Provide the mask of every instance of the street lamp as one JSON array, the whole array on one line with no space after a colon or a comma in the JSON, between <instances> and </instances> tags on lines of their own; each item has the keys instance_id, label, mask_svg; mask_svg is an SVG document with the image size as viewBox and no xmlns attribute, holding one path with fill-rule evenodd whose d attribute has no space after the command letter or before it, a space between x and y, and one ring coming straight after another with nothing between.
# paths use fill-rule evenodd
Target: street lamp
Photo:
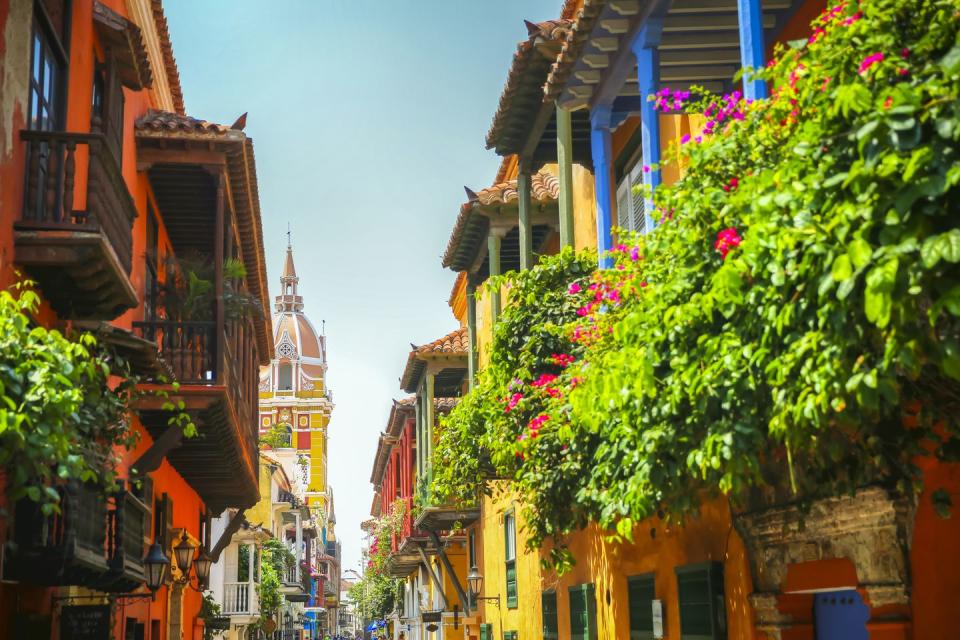
<instances>
[{"instance_id":1,"label":"street lamp","mask_svg":"<svg viewBox=\"0 0 960 640\"><path fill-rule=\"evenodd\" d=\"M490 601L495 603L498 609L500 608L500 600L499 596L483 597L479 595L482 591L483 581L483 577L479 572L475 564L470 570L467 577L469 594L472 603L478 601Z\"/></svg>"},{"instance_id":2,"label":"street lamp","mask_svg":"<svg viewBox=\"0 0 960 640\"><path fill-rule=\"evenodd\" d=\"M212 561L205 551L201 550L195 559L194 554L198 549L190 541L185 530L180 541L174 548L174 556L181 575L176 581L180 584L189 586L200 593L206 588ZM193 566L197 580L197 588L190 583L190 570Z\"/></svg>"},{"instance_id":3,"label":"street lamp","mask_svg":"<svg viewBox=\"0 0 960 640\"><path fill-rule=\"evenodd\" d=\"M154 595L163 583L169 564L169 560L165 555L161 545L155 541L151 546L143 561L145 569L146 581L146 586Z\"/></svg>"}]
</instances>

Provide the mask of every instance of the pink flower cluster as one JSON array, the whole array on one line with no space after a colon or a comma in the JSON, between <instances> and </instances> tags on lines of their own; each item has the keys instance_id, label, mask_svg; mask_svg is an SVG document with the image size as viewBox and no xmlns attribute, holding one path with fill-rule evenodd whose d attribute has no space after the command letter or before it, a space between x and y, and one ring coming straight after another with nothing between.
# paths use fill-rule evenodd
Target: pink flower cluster
<instances>
[{"instance_id":1,"label":"pink flower cluster","mask_svg":"<svg viewBox=\"0 0 960 640\"><path fill-rule=\"evenodd\" d=\"M510 413L524 397L522 394L517 392L515 393L507 399L507 403L505 409L505 413Z\"/></svg>"},{"instance_id":2,"label":"pink flower cluster","mask_svg":"<svg viewBox=\"0 0 960 640\"><path fill-rule=\"evenodd\" d=\"M862 74L866 73L872 66L881 62L886 58L883 52L877 52L870 55L866 56L860 64L858 72Z\"/></svg>"},{"instance_id":3,"label":"pink flower cluster","mask_svg":"<svg viewBox=\"0 0 960 640\"><path fill-rule=\"evenodd\" d=\"M549 360L554 364L563 368L565 368L574 362L575 358L571 355L567 354L553 354Z\"/></svg>"},{"instance_id":4,"label":"pink flower cluster","mask_svg":"<svg viewBox=\"0 0 960 640\"><path fill-rule=\"evenodd\" d=\"M720 252L724 260L732 249L740 246L742 239L735 228L731 227L718 232L716 241L714 245L716 250Z\"/></svg>"},{"instance_id":5,"label":"pink flower cluster","mask_svg":"<svg viewBox=\"0 0 960 640\"><path fill-rule=\"evenodd\" d=\"M736 190L739 185L739 181L737 177L732 177L727 184L722 187L725 192L730 192Z\"/></svg>"},{"instance_id":6,"label":"pink flower cluster","mask_svg":"<svg viewBox=\"0 0 960 640\"><path fill-rule=\"evenodd\" d=\"M726 122L734 120L743 120L745 115L742 109L743 104L741 103L742 93L738 90L722 97L719 102L714 102L710 104L704 112L704 116L708 119L703 130L703 135L711 135Z\"/></svg>"},{"instance_id":7,"label":"pink flower cluster","mask_svg":"<svg viewBox=\"0 0 960 640\"><path fill-rule=\"evenodd\" d=\"M537 379L530 384L537 388L544 387L552 383L557 379L556 375L544 373L540 375Z\"/></svg>"},{"instance_id":8,"label":"pink flower cluster","mask_svg":"<svg viewBox=\"0 0 960 640\"><path fill-rule=\"evenodd\" d=\"M656 93L654 97L654 109L662 111L679 111L683 109L685 101L689 100L691 95L689 91L674 91L665 87Z\"/></svg>"}]
</instances>

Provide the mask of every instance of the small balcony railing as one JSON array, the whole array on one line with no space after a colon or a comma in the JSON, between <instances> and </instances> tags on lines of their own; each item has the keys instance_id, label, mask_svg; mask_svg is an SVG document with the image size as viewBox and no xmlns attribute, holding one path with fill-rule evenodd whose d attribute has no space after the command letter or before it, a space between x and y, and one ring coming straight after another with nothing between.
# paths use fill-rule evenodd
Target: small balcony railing
<instances>
[{"instance_id":1,"label":"small balcony railing","mask_svg":"<svg viewBox=\"0 0 960 640\"><path fill-rule=\"evenodd\" d=\"M100 584L109 570L106 551L107 519L106 499L101 488L91 484L74 482L57 489L61 497L60 514L44 515L37 503L24 498L16 504L14 526L15 547L7 562L10 573L4 576L31 584L50 585L83 585Z\"/></svg>"},{"instance_id":2,"label":"small balcony railing","mask_svg":"<svg viewBox=\"0 0 960 640\"><path fill-rule=\"evenodd\" d=\"M252 615L256 614L255 605L256 584L250 582L224 583L224 594L222 612L225 615Z\"/></svg>"},{"instance_id":3,"label":"small balcony railing","mask_svg":"<svg viewBox=\"0 0 960 640\"><path fill-rule=\"evenodd\" d=\"M138 585L143 583L145 579L143 560L145 553L145 541L151 515L150 508L129 492L118 493L112 500L113 508L108 512L107 527L107 555L111 573L107 577L105 587L120 591L132 590Z\"/></svg>"},{"instance_id":4,"label":"small balcony railing","mask_svg":"<svg viewBox=\"0 0 960 640\"><path fill-rule=\"evenodd\" d=\"M182 384L215 384L218 378L218 364L216 356L216 323L212 321L183 321L150 320L142 322L135 322L134 326L144 339L157 344L159 354L172 371L177 381Z\"/></svg>"},{"instance_id":5,"label":"small balcony railing","mask_svg":"<svg viewBox=\"0 0 960 640\"><path fill-rule=\"evenodd\" d=\"M132 253L132 225L137 212L114 156L108 151L104 135L97 133L74 133L26 130L21 132L21 138L28 143L26 189L24 199L23 222L52 228L100 230L104 233L126 273L130 272ZM86 195L77 198L76 187L79 178L85 177L76 170L85 162L86 166ZM86 206L82 209L77 207L84 199Z\"/></svg>"},{"instance_id":6,"label":"small balcony railing","mask_svg":"<svg viewBox=\"0 0 960 640\"><path fill-rule=\"evenodd\" d=\"M137 214L135 205L113 154L108 150L103 135L98 133L76 133L26 130L21 132L21 139L28 143L23 202L20 220L15 223L15 260L26 268L39 285L53 308L66 317L110 319L137 305L137 295L129 279L132 260L132 225Z\"/></svg>"}]
</instances>

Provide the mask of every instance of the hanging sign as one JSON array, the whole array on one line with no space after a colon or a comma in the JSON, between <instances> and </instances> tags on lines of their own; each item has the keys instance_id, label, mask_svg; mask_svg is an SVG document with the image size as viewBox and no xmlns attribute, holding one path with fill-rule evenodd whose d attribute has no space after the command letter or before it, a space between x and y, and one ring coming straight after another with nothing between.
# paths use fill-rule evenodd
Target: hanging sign
<instances>
[{"instance_id":1,"label":"hanging sign","mask_svg":"<svg viewBox=\"0 0 960 640\"><path fill-rule=\"evenodd\" d=\"M442 622L442 611L422 611L421 614L422 621L425 623L436 622Z\"/></svg>"},{"instance_id":2,"label":"hanging sign","mask_svg":"<svg viewBox=\"0 0 960 640\"><path fill-rule=\"evenodd\" d=\"M83 605L81 606L64 606L61 611L60 618L60 640L105 640L111 638L110 619L110 605Z\"/></svg>"}]
</instances>

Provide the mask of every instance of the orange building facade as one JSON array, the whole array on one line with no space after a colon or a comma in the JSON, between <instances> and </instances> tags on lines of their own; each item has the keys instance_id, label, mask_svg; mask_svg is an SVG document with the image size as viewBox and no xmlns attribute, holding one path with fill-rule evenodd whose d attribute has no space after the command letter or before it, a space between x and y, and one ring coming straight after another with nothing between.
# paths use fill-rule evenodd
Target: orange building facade
<instances>
[{"instance_id":1,"label":"orange building facade","mask_svg":"<svg viewBox=\"0 0 960 640\"><path fill-rule=\"evenodd\" d=\"M267 289L253 146L240 121L229 127L187 117L163 8L159 0L15 0L0 3L0 288L29 278L43 300L33 322L68 333L87 330L128 359L144 393L130 416L129 426L140 438L134 450L118 450L118 490L105 494L83 484L63 488L61 532L31 504L3 501L0 531L3 559L0 587L0 638L106 637L163 640L203 638L201 562L185 573L174 560L177 545L191 545L194 559L215 560L218 540L211 540L209 519L229 508L250 508L258 501L257 368L267 363L274 346L266 315ZM156 545L171 563L153 599L145 588L145 554ZM177 282L192 275L210 282L210 294L185 306ZM181 404L199 435L191 438L171 423L165 401ZM225 303L227 297L245 301L240 307Z\"/></svg>"}]
</instances>

